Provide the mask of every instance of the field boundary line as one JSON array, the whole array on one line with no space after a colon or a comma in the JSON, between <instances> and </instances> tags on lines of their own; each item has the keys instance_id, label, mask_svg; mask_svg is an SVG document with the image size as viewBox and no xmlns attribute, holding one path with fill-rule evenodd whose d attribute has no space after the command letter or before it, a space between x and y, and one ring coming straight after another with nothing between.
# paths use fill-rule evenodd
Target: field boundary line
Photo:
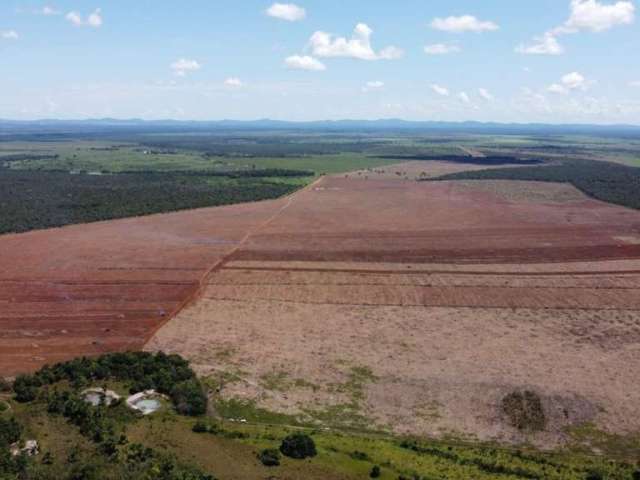
<instances>
[{"instance_id":1,"label":"field boundary line","mask_svg":"<svg viewBox=\"0 0 640 480\"><path fill-rule=\"evenodd\" d=\"M290 207L297 196L313 188L324 180L325 176L319 176L316 180L302 188L276 201L284 200L286 202L279 208L268 218L254 227L249 229L245 235L240 239L230 251L225 254L208 269L201 277L197 283L195 290L172 311L154 328L149 333L142 343L143 347L147 345L160 329L164 327L168 322L174 318L188 306L202 296L208 286L208 278L215 273L223 268L226 263L241 249L242 249L253 235L273 222L285 211Z\"/></svg>"}]
</instances>

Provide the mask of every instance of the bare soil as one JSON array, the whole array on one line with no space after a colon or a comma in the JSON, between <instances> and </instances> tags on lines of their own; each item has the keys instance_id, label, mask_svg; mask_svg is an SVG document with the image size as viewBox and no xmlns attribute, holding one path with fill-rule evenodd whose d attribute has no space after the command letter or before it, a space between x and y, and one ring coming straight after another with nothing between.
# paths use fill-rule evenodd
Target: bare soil
<instances>
[{"instance_id":1,"label":"bare soil","mask_svg":"<svg viewBox=\"0 0 640 480\"><path fill-rule=\"evenodd\" d=\"M398 433L448 435L513 442L530 441L549 447L564 442L567 427L591 421L603 429L623 434L640 430L640 391L634 379L640 363L640 251L635 241L640 229L640 213L588 199L570 186L523 182L413 182L380 174L382 178L331 177L297 197L283 214L254 233L208 281L201 298L161 329L146 348L177 352L190 358L199 372L223 383L222 397L256 400L257 405L328 425L383 428ZM509 427L500 408L502 398L511 391L529 389L540 395L549 421L547 431L530 436Z\"/></svg>"}]
</instances>

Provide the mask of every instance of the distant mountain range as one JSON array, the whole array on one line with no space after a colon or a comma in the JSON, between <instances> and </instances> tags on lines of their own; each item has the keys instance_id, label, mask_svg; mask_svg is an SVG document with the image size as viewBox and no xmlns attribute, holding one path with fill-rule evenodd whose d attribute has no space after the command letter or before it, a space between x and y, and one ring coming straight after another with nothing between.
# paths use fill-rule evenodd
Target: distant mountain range
<instances>
[{"instance_id":1,"label":"distant mountain range","mask_svg":"<svg viewBox=\"0 0 640 480\"><path fill-rule=\"evenodd\" d=\"M83 120L36 120L32 121L0 120L0 135L31 134L49 134L127 131L143 132L166 131L241 130L305 130L328 131L402 131L443 133L526 134L603 134L640 135L640 126L634 125L557 124L532 123L528 124L467 121L463 122L413 121L395 119L318 121L298 122L263 119L248 121L229 120L209 121L198 121L119 119L104 118Z\"/></svg>"}]
</instances>

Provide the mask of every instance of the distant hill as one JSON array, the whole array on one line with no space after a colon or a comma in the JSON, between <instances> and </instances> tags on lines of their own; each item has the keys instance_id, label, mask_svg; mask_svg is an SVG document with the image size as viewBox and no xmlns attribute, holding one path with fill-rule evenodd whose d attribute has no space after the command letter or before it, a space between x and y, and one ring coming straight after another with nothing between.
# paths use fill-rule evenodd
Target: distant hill
<instances>
[{"instance_id":1,"label":"distant hill","mask_svg":"<svg viewBox=\"0 0 640 480\"><path fill-rule=\"evenodd\" d=\"M473 122L410 121L398 119L318 121L298 122L263 119L248 121L231 120L205 121L154 120L148 121L137 119L106 119L70 120L38 120L32 121L0 120L0 135L27 133L33 134L78 133L91 133L127 131L132 132L175 132L213 130L269 130L348 131L353 132L364 131L403 131L431 133L473 134L565 135L570 134L640 136L640 126L630 125L560 124L541 124L537 123L523 124L513 123Z\"/></svg>"}]
</instances>

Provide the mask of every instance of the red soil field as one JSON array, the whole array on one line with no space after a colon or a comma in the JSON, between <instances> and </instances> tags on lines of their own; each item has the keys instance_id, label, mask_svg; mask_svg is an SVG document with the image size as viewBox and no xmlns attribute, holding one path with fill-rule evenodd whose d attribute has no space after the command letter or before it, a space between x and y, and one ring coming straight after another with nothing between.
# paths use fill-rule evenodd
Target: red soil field
<instances>
[{"instance_id":1,"label":"red soil field","mask_svg":"<svg viewBox=\"0 0 640 480\"><path fill-rule=\"evenodd\" d=\"M640 258L640 213L588 199L561 203L511 202L487 192L450 183L422 183L392 179L362 179L328 177L287 199L84 225L0 237L0 374L9 375L36 369L43 364L84 355L142 347L156 331L199 292L212 270L218 271L228 260L284 261L295 260L480 264L609 260ZM600 305L606 308L639 308L640 299L636 290L577 290L571 294L541 288L528 296L513 301L512 289L498 289L474 285L458 289L448 286L371 287L354 285L349 291L327 289L320 301L361 298L363 302L395 298L398 304L435 305L458 305L476 297L478 305L509 306L516 304L539 307L550 301L554 306ZM313 297L313 289L285 288L272 290L267 298ZM216 297L238 295L238 286L229 291L216 288ZM263 294L245 289L242 296Z\"/></svg>"},{"instance_id":2,"label":"red soil field","mask_svg":"<svg viewBox=\"0 0 640 480\"><path fill-rule=\"evenodd\" d=\"M92 355L113 351L140 349L156 330L196 294L205 275L254 228L266 220L288 200L273 201L74 226L0 237L0 375L10 375L34 370L45 364L85 355Z\"/></svg>"}]
</instances>

